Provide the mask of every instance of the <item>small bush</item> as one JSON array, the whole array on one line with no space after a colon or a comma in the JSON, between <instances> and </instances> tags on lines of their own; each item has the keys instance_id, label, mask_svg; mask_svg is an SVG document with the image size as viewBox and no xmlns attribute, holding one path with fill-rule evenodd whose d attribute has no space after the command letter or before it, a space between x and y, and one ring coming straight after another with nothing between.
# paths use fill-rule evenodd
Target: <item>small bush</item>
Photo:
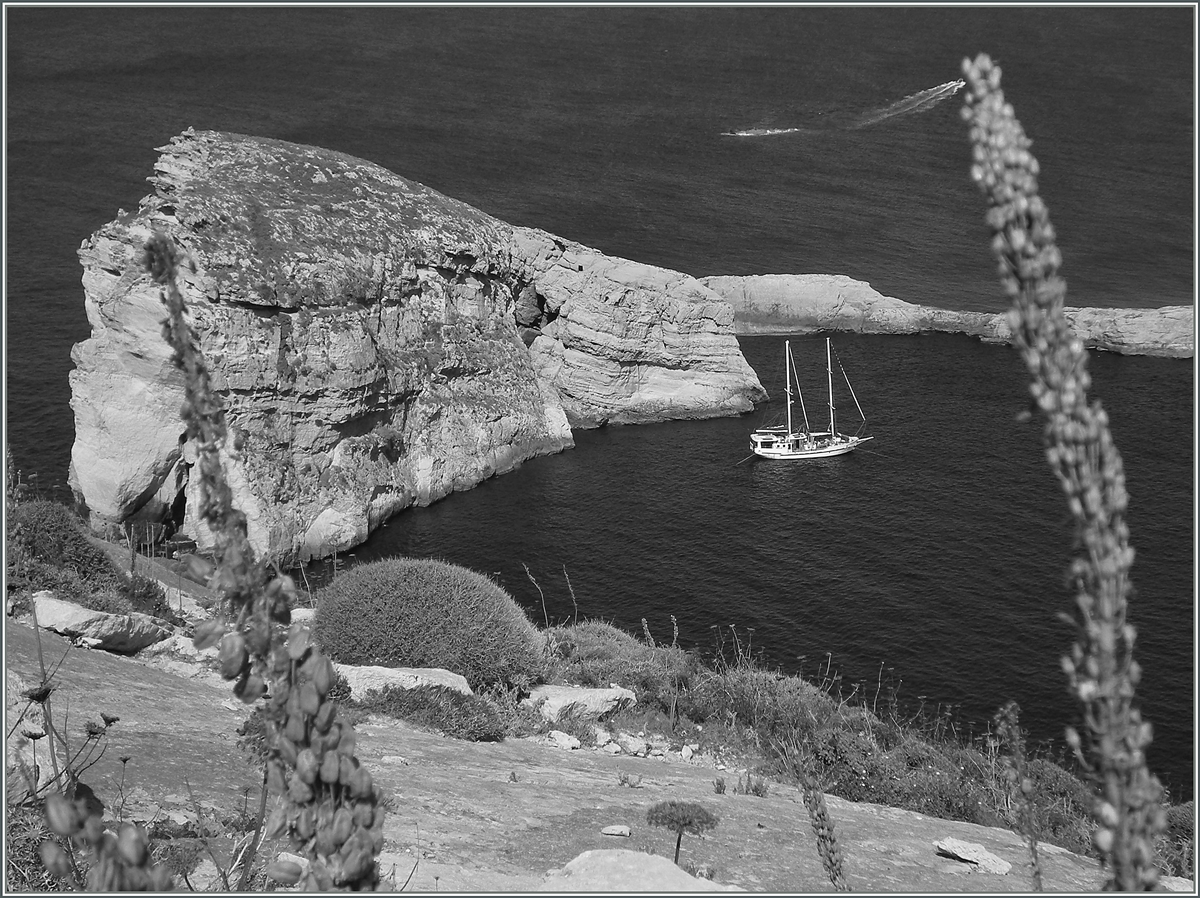
<instances>
[{"instance_id":1,"label":"small bush","mask_svg":"<svg viewBox=\"0 0 1200 898\"><path fill-rule=\"evenodd\" d=\"M691 687L681 700L680 709L691 719L699 721L715 721L750 729L768 741L799 731L808 737L814 734L818 727L837 714L839 705L817 687L797 677L789 677L749 666L739 666L716 670L705 669L692 679Z\"/></svg>"},{"instance_id":2,"label":"small bush","mask_svg":"<svg viewBox=\"0 0 1200 898\"><path fill-rule=\"evenodd\" d=\"M119 586L121 582L119 574L106 553L90 541L83 524L73 511L61 503L45 500L30 500L16 506L9 521L9 539L19 543L32 557L54 567L71 569L83 580L95 586Z\"/></svg>"},{"instance_id":3,"label":"small bush","mask_svg":"<svg viewBox=\"0 0 1200 898\"><path fill-rule=\"evenodd\" d=\"M1183 804L1171 806L1167 810L1167 831L1156 843L1156 853L1159 868L1164 874L1190 878L1194 876L1195 852L1195 814L1194 801L1189 801Z\"/></svg>"},{"instance_id":4,"label":"small bush","mask_svg":"<svg viewBox=\"0 0 1200 898\"><path fill-rule=\"evenodd\" d=\"M123 592L133 611L152 615L178 625L184 624L184 619L169 605L164 591L157 581L135 573L132 578L124 584Z\"/></svg>"},{"instance_id":5,"label":"small bush","mask_svg":"<svg viewBox=\"0 0 1200 898\"><path fill-rule=\"evenodd\" d=\"M424 686L408 689L391 686L379 691L369 692L358 704L361 709L432 728L452 737L468 741L501 741L505 734L504 722L498 710L486 699L473 695L469 696L441 686Z\"/></svg>"},{"instance_id":6,"label":"small bush","mask_svg":"<svg viewBox=\"0 0 1200 898\"><path fill-rule=\"evenodd\" d=\"M594 688L604 688L615 682L633 691L640 706L660 709L669 714L699 667L697 660L680 648L649 645L607 623L596 621L586 621L572 625L555 627L546 632L551 656L551 675L554 679Z\"/></svg>"},{"instance_id":7,"label":"small bush","mask_svg":"<svg viewBox=\"0 0 1200 898\"><path fill-rule=\"evenodd\" d=\"M346 664L445 668L463 675L474 689L501 684L524 688L539 680L544 672L543 639L519 605L489 578L465 568L435 560L401 558L356 566L318 593L314 628L318 642L333 659Z\"/></svg>"}]
</instances>

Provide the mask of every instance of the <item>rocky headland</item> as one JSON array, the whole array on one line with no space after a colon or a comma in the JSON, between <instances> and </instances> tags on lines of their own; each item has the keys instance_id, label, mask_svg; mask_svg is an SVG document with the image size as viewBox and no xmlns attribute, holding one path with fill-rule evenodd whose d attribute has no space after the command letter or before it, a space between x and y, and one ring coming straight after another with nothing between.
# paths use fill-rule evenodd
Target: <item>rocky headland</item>
<instances>
[{"instance_id":1,"label":"rocky headland","mask_svg":"<svg viewBox=\"0 0 1200 898\"><path fill-rule=\"evenodd\" d=\"M692 276L604 254L544 231L513 226L369 162L336 152L282 141L189 129L160 150L149 196L86 239L79 250L91 337L73 348L70 381L75 424L70 483L98 532L112 532L130 520L167 523L206 550L213 539L196 513L195 450L179 417L185 388L161 331L160 292L143 268L143 244L156 229L170 235L190 258L182 282L194 329L227 412L231 436L221 455L256 552L288 562L350 549L398 511L438 500L533 458L573 447L572 428L741 414L767 395L739 349L736 335L844 331L897 334L948 330L1002 343L1012 338L1007 315L946 311L882 296L865 283L837 275ZM1194 308L1186 306L1149 310L1070 309L1066 312L1087 346L1124 353L1190 358L1194 353Z\"/></svg>"},{"instance_id":2,"label":"rocky headland","mask_svg":"<svg viewBox=\"0 0 1200 898\"><path fill-rule=\"evenodd\" d=\"M369 162L323 149L232 134L188 130L160 151L149 196L86 239L79 251L91 337L74 348L70 379L76 432L70 482L99 530L133 519L174 523L204 549L212 539L196 513L198 484L189 475L196 456L179 417L185 389L162 335L159 290L142 268L143 246L154 229L169 234L192 260L182 285L215 388L223 397L232 435L222 457L256 551L288 560L350 549L395 512L465 489L531 458L573 446L571 428L739 414L766 395L738 348L730 306L687 275L605 255L542 231L514 227Z\"/></svg>"},{"instance_id":3,"label":"rocky headland","mask_svg":"<svg viewBox=\"0 0 1200 898\"><path fill-rule=\"evenodd\" d=\"M870 334L913 334L925 332L963 333L991 343L1012 343L1012 328L1007 314L957 311L918 305L880 294L868 284L843 275L801 274L795 275L715 276L700 280L734 307L736 333L745 335L790 334L841 331ZM1064 314L1086 347L1125 354L1180 358L1193 358L1195 342L1194 306L1172 306L1150 309L1064 308Z\"/></svg>"}]
</instances>

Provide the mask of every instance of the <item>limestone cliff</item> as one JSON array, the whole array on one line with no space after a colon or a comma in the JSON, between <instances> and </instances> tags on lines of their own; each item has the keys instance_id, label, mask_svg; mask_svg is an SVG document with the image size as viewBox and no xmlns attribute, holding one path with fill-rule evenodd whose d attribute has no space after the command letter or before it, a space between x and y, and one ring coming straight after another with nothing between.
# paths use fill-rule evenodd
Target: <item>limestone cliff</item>
<instances>
[{"instance_id":1,"label":"limestone cliff","mask_svg":"<svg viewBox=\"0 0 1200 898\"><path fill-rule=\"evenodd\" d=\"M189 475L195 456L178 415L184 391L161 334L159 292L141 269L142 246L153 228L170 233L196 264L183 283L195 329L227 409L232 436L223 459L257 551L287 558L353 547L391 515L412 504L426 504L540 455L573 446L570 426L737 414L766 396L737 346L730 307L692 278L616 259L542 232L516 228L372 164L340 153L278 141L190 129L161 150L148 195L135 213L121 213L82 244L80 254L91 337L75 347L70 378L76 427L71 484L98 524L172 519L203 546L209 542Z\"/></svg>"},{"instance_id":2,"label":"limestone cliff","mask_svg":"<svg viewBox=\"0 0 1200 898\"><path fill-rule=\"evenodd\" d=\"M802 275L716 276L700 280L733 306L737 334L800 334L826 330L894 334L932 331L970 334L989 342L1011 342L1012 332L1006 314L952 311L909 303L878 293L866 283L843 276L810 274ZM1066 308L1065 315L1087 347L1129 354L1169 357L1194 357L1195 323L1193 306L1173 306L1153 309Z\"/></svg>"}]
</instances>

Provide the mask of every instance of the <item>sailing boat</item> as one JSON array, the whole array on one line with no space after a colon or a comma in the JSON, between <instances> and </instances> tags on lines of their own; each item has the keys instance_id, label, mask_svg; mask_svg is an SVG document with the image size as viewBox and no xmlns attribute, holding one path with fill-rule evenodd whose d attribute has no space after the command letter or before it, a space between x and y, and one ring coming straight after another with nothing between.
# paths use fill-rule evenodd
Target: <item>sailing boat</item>
<instances>
[{"instance_id":1,"label":"sailing boat","mask_svg":"<svg viewBox=\"0 0 1200 898\"><path fill-rule=\"evenodd\" d=\"M829 430L814 432L810 428L798 380L794 380L799 398L804 422L803 430L794 430L792 420L792 384L795 377L795 365L789 341L785 342L785 361L787 404L787 424L760 428L751 433L751 448L754 453L765 458L785 460L824 458L849 453L874 437L868 436L847 436L837 432L832 381L832 354L831 340L827 337L827 359L829 423ZM865 426L865 417L847 377L846 381Z\"/></svg>"}]
</instances>

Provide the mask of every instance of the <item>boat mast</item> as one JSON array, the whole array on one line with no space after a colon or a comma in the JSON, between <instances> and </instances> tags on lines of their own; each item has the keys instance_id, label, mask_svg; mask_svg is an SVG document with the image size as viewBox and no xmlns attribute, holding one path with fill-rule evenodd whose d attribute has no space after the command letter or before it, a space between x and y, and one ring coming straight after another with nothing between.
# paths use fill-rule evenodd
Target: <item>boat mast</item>
<instances>
[{"instance_id":1,"label":"boat mast","mask_svg":"<svg viewBox=\"0 0 1200 898\"><path fill-rule=\"evenodd\" d=\"M786 404L787 410L787 434L790 436L792 432L792 427L791 408L792 404L791 391L791 377L790 362L791 358L790 347L790 341L785 341L785 387L787 400Z\"/></svg>"},{"instance_id":2,"label":"boat mast","mask_svg":"<svg viewBox=\"0 0 1200 898\"><path fill-rule=\"evenodd\" d=\"M832 385L831 348L831 339L827 336L827 369L830 421L830 440L836 436L835 419L835 414Z\"/></svg>"}]
</instances>

